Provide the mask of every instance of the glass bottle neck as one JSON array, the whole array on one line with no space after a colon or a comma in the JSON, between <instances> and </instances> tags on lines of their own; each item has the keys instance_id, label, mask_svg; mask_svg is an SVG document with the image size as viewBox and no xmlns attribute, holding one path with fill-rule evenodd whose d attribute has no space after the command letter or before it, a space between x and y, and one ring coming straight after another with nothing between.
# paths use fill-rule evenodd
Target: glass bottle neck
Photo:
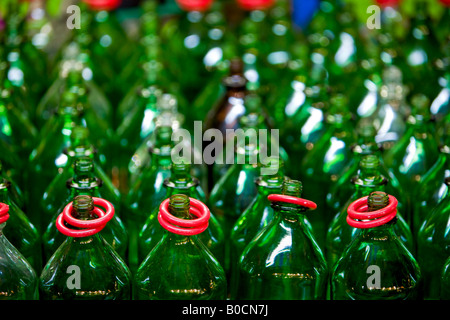
<instances>
[{"instance_id":1,"label":"glass bottle neck","mask_svg":"<svg viewBox=\"0 0 450 320\"><path fill-rule=\"evenodd\" d=\"M287 203L276 202L278 203L272 203L272 207L274 210L274 216L275 220L279 223L283 223L285 225L289 225L295 228L299 227L301 228L305 227L304 222L304 214L305 210L303 208L296 205L292 205Z\"/></svg>"},{"instance_id":2,"label":"glass bottle neck","mask_svg":"<svg viewBox=\"0 0 450 320\"><path fill-rule=\"evenodd\" d=\"M393 236L394 237L396 238L397 237L394 231L394 226L396 222L397 218L395 217L394 219L380 226L372 228L360 229L361 230L359 236L363 238L364 239L369 239L373 241L384 241L391 240Z\"/></svg>"}]
</instances>

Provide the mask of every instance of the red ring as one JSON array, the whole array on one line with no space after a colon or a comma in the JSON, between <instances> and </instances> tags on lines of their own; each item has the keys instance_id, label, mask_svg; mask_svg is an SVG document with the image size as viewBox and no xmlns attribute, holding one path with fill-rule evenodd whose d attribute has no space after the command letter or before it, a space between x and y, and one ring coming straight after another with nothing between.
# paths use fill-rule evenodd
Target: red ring
<instances>
[{"instance_id":1,"label":"red ring","mask_svg":"<svg viewBox=\"0 0 450 320\"><path fill-rule=\"evenodd\" d=\"M8 205L4 203L0 203L0 224L1 224L5 222L9 219L9 213L8 215L9 210L9 206Z\"/></svg>"},{"instance_id":2,"label":"red ring","mask_svg":"<svg viewBox=\"0 0 450 320\"><path fill-rule=\"evenodd\" d=\"M100 11L104 10L108 11L113 10L117 8L121 5L122 0L83 0L90 8L92 10Z\"/></svg>"},{"instance_id":3,"label":"red ring","mask_svg":"<svg viewBox=\"0 0 450 320\"><path fill-rule=\"evenodd\" d=\"M106 211L106 212L95 206L93 212L99 219L91 220L81 220L77 219L72 216L73 206L73 202L71 202L65 206L62 213L57 217L56 222L56 226L58 230L62 233L67 236L74 237L83 237L90 236L99 232L106 226L107 222L111 220L114 214L114 209L113 205L109 202L101 198L93 197L94 204L103 207ZM64 224L65 221L70 225L75 227L86 228L82 230L76 230L68 228Z\"/></svg>"},{"instance_id":4,"label":"red ring","mask_svg":"<svg viewBox=\"0 0 450 320\"><path fill-rule=\"evenodd\" d=\"M311 210L315 210L317 208L317 204L309 200L292 196L285 195L279 194L271 194L268 196L268 200L272 202L282 202L294 204L304 207Z\"/></svg>"},{"instance_id":5,"label":"red ring","mask_svg":"<svg viewBox=\"0 0 450 320\"><path fill-rule=\"evenodd\" d=\"M397 212L397 208L398 202L396 198L388 194L389 200L389 204L385 207L381 209L374 211L368 212L368 206L367 204L368 196L359 199L351 203L347 209L348 216L346 220L349 225L356 228L371 228L380 226L392 220L396 216Z\"/></svg>"},{"instance_id":6,"label":"red ring","mask_svg":"<svg viewBox=\"0 0 450 320\"><path fill-rule=\"evenodd\" d=\"M202 202L198 200L193 198L189 198L190 202L190 213L194 214L198 219L183 219L175 217L169 213L169 207L170 197L161 203L159 212L158 216L158 220L163 228L171 232L176 234L188 236L195 235L201 233L207 229L210 216L210 211L208 207Z\"/></svg>"}]
</instances>

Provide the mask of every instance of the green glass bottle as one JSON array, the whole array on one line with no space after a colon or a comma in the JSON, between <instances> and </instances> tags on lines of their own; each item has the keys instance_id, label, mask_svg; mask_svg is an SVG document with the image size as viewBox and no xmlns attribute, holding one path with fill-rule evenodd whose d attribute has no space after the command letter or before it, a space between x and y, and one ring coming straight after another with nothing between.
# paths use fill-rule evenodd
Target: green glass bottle
<instances>
[{"instance_id":1,"label":"green glass bottle","mask_svg":"<svg viewBox=\"0 0 450 320\"><path fill-rule=\"evenodd\" d=\"M312 225L313 231L318 244L323 248L328 227L333 217L332 213L326 210L326 197L332 185L336 183L351 158L352 153L350 148L356 141L355 133L352 126L352 115L348 112L347 105L347 99L342 95L337 95L332 97L330 109L325 118L326 124L326 131L317 142L314 148L304 156L301 163L303 183L309 187L305 191L305 196L315 202L318 207L315 213L307 217Z\"/></svg>"},{"instance_id":2,"label":"green glass bottle","mask_svg":"<svg viewBox=\"0 0 450 320\"><path fill-rule=\"evenodd\" d=\"M175 96L167 93L162 93L159 89L153 92L157 98L155 106L148 106L148 113L145 115L153 119L144 119L143 124L146 124L141 132L143 137L137 147L129 155L128 159L124 159L123 161L128 161L128 169L127 186L128 188L132 187L142 174L143 170L151 165L151 157L149 151L148 153L149 148L153 148L157 142L158 134L156 133L157 127L167 126L172 128L172 135L179 129L185 129L183 125L185 117L178 109L178 103ZM191 153L196 154L194 148L192 148ZM152 113L154 109L155 114Z\"/></svg>"},{"instance_id":3,"label":"green glass bottle","mask_svg":"<svg viewBox=\"0 0 450 320\"><path fill-rule=\"evenodd\" d=\"M26 172L27 189L26 189L28 204L37 203L41 201L44 192L54 178L58 173L59 169L64 168L69 158L65 152L70 146L75 146L78 142L73 140L76 136L72 134L76 127L86 127L86 122L84 119L82 111L82 105L78 104L75 96L70 93L65 93L62 98L61 104L58 109L58 113L47 121L45 125L40 131L39 142L30 155L29 160L28 169ZM99 163L102 167L106 166L106 158L102 152L98 150L98 154ZM92 127L88 128L89 140L93 142L91 138L91 131L101 131ZM29 216L32 222L39 221L40 217ZM35 222L36 226L40 229L40 222Z\"/></svg>"},{"instance_id":4,"label":"green glass bottle","mask_svg":"<svg viewBox=\"0 0 450 320\"><path fill-rule=\"evenodd\" d=\"M81 61L84 57L85 53L78 53L73 57L67 57L61 61L57 69L59 72L58 76L46 92L40 101L37 107L37 122L39 127L44 126L64 102L63 97L68 94L73 94L78 104L82 104L84 114L89 127L100 127L102 132L93 132L96 138L105 137L109 138L113 133L109 126L113 125L113 113L111 105L103 93L89 77L92 67L85 62Z\"/></svg>"},{"instance_id":5,"label":"green glass bottle","mask_svg":"<svg viewBox=\"0 0 450 320\"><path fill-rule=\"evenodd\" d=\"M267 40L270 46L266 56L266 60L265 64L273 74L285 78L284 74L289 70L288 65L291 61L293 57L294 43L300 39L300 32L296 33L293 28L291 14L290 1L281 0L275 2L273 6L269 9L268 18L270 30L267 36ZM264 80L265 81L269 81L275 79L272 77Z\"/></svg>"},{"instance_id":6,"label":"green glass bottle","mask_svg":"<svg viewBox=\"0 0 450 320\"><path fill-rule=\"evenodd\" d=\"M273 108L279 113L284 114L277 119L275 115L277 128L280 128L280 144L286 147L286 151L291 158L303 159L308 152L315 148L316 144L326 131L324 119L325 115L329 108L329 89L326 70L319 66L313 68L307 75L303 68L300 68L298 74L291 83L288 92L282 93ZM301 174L299 166L291 166L286 168L286 173L293 178L299 178Z\"/></svg>"},{"instance_id":7,"label":"green glass bottle","mask_svg":"<svg viewBox=\"0 0 450 320\"><path fill-rule=\"evenodd\" d=\"M366 58L365 46L359 29L367 26L361 23L356 16L354 5L345 1L338 1L335 20L339 25L338 32L335 34L335 38L330 42L330 48L329 53L330 63L328 69L330 76L330 85L338 92L345 92L349 102L350 110L354 112L353 106L357 104L354 102L359 100L363 91L359 88L365 79L365 72L360 66L361 61Z\"/></svg>"},{"instance_id":8,"label":"green glass bottle","mask_svg":"<svg viewBox=\"0 0 450 320\"><path fill-rule=\"evenodd\" d=\"M368 196L371 192L380 191L385 192L388 188L390 181L385 176L380 173L380 159L375 155L366 155L360 160L358 173L351 178L352 194L344 200L342 200L342 205L333 212L338 212L334 217L329 226L326 238L325 253L329 264L332 268L340 258L355 237L359 236L360 230L351 226L346 222L348 206L353 202L363 197ZM402 216L404 205L398 201L397 208L397 221L393 228L399 239L410 252L415 252L415 240L412 235L411 229Z\"/></svg>"},{"instance_id":9,"label":"green glass bottle","mask_svg":"<svg viewBox=\"0 0 450 320\"><path fill-rule=\"evenodd\" d=\"M209 206L216 216L222 227L226 241L225 246L225 255L226 259L224 268L228 273L230 266L230 262L227 257L230 257L230 235L233 227L236 221L253 200L257 193L257 189L255 181L259 176L261 168L260 165L261 158L259 141L256 130L251 127L243 129L243 133L248 137L236 144L234 155L234 160L224 175L214 185L209 198ZM205 149L205 157L208 150Z\"/></svg>"},{"instance_id":10,"label":"green glass bottle","mask_svg":"<svg viewBox=\"0 0 450 320\"><path fill-rule=\"evenodd\" d=\"M410 108L406 101L406 89L402 79L402 70L393 65L391 65L384 68L382 72L382 84L379 90L379 97L376 110L369 118L374 124L377 131L375 138L376 142L380 144L385 151L391 149L404 134L406 130L406 126L405 119L410 112Z\"/></svg>"},{"instance_id":11,"label":"green glass bottle","mask_svg":"<svg viewBox=\"0 0 450 320\"><path fill-rule=\"evenodd\" d=\"M230 235L231 242L230 257L230 286L229 290L232 291L232 287L236 286L235 280L237 277L239 258L245 248L258 233L272 221L274 215L274 211L266 197L271 194L281 194L283 182L285 180L283 163L277 159L271 159L269 165L263 166L269 170L268 174L261 175L255 182L257 186L258 190L257 194L250 204L236 221Z\"/></svg>"},{"instance_id":12,"label":"green glass bottle","mask_svg":"<svg viewBox=\"0 0 450 320\"><path fill-rule=\"evenodd\" d=\"M290 118L305 102L306 98L306 84L307 80L311 83L312 79L306 76L309 74L307 68L309 59L308 57L310 48L303 43L307 42L304 40L295 42L292 46L291 53L286 67L283 69L286 74L280 81L281 85L272 88L266 99L266 103L268 111L273 120L275 126L281 129L289 122L289 125L292 126Z\"/></svg>"},{"instance_id":13,"label":"green glass bottle","mask_svg":"<svg viewBox=\"0 0 450 320\"><path fill-rule=\"evenodd\" d=\"M24 88L28 91L25 97L26 102L30 104L29 112L32 113L35 111L34 107L48 85L48 66L47 55L36 48L32 43L26 29L27 18L27 14L29 3L13 1L8 1L2 9L5 9L5 24L2 32L3 34L1 41L5 56L2 56L2 61L6 61L10 64L8 75L14 87L19 88ZM34 121L34 113L31 120Z\"/></svg>"},{"instance_id":14,"label":"green glass bottle","mask_svg":"<svg viewBox=\"0 0 450 320\"><path fill-rule=\"evenodd\" d=\"M384 160L386 165L398 179L401 186L409 186L409 191L407 195L405 218L409 225L413 225L412 212L413 204L417 195L423 192L420 187L420 182L421 178L436 162L438 155L438 151L433 124L430 117L429 108L429 100L423 95L418 95L413 98L412 105L412 113L407 122L408 128L406 132L390 150L384 154Z\"/></svg>"},{"instance_id":15,"label":"green glass bottle","mask_svg":"<svg viewBox=\"0 0 450 320\"><path fill-rule=\"evenodd\" d=\"M139 234L152 210L157 207L165 199L166 191L164 187L164 180L170 176L172 163L171 152L173 145L171 138L173 132L171 126L158 126L155 132L156 136L155 145L148 150L151 156L150 163L144 168L140 177L131 188L125 200L126 212L123 218L129 232L130 252L129 263L131 270L135 270L138 266L137 248L138 244Z\"/></svg>"},{"instance_id":16,"label":"green glass bottle","mask_svg":"<svg viewBox=\"0 0 450 320\"><path fill-rule=\"evenodd\" d=\"M94 69L93 76L96 82L109 98L112 104L116 106L124 94L123 89L127 86L122 86L120 80L117 76L132 54L135 48L134 44L128 37L118 18L117 10L122 1L101 1L84 0L79 3L82 15L81 20L82 21L80 30L89 37L88 48L90 52L90 57L94 64Z\"/></svg>"},{"instance_id":17,"label":"green glass bottle","mask_svg":"<svg viewBox=\"0 0 450 320\"><path fill-rule=\"evenodd\" d=\"M440 44L434 32L432 32L432 20L429 14L428 7L428 1L419 0L414 2L414 14L411 18L409 32L405 39L402 48L402 55L406 65L404 69L404 75L405 83L409 89L410 95L420 93L425 94L428 98L435 97L438 92L438 79L439 73L437 65L437 61L441 57L441 53L436 49L440 48ZM428 77L429 81L423 82L424 77Z\"/></svg>"},{"instance_id":18,"label":"green glass bottle","mask_svg":"<svg viewBox=\"0 0 450 320\"><path fill-rule=\"evenodd\" d=\"M151 107L154 103L152 92L156 89L174 95L182 113L186 113L188 107L188 103L181 90L180 85L169 69L170 61L164 50L165 46L160 36L161 22L157 10L157 1L151 0L142 1L142 14L139 19L139 25L138 46L130 60L126 65L120 76L122 83L127 83L127 89L123 99L120 102L115 117L118 133L121 137L125 134L127 139L136 139L140 136L136 133L134 137L126 132L136 125L137 129L141 128L146 135L145 127L139 127L144 116L145 111L145 121L151 120L153 115L151 111Z\"/></svg>"},{"instance_id":19,"label":"green glass bottle","mask_svg":"<svg viewBox=\"0 0 450 320\"><path fill-rule=\"evenodd\" d=\"M0 218L2 222L0 224L0 267L1 272L0 289L0 300L38 300L39 296L38 289L38 277L35 271L30 264L18 250L8 241L7 237L2 233L7 223L8 207L5 203L0 203Z\"/></svg>"},{"instance_id":20,"label":"green glass bottle","mask_svg":"<svg viewBox=\"0 0 450 320\"><path fill-rule=\"evenodd\" d=\"M34 224L31 223L27 214L25 214L11 198L10 195L11 182L4 179L0 183L0 202L9 206L9 217L8 224L9 228L3 230L3 232L11 243L25 258L30 264L34 270L41 270L42 266L42 255L40 234ZM30 207L30 212L34 207Z\"/></svg>"},{"instance_id":21,"label":"green glass bottle","mask_svg":"<svg viewBox=\"0 0 450 320\"><path fill-rule=\"evenodd\" d=\"M49 260L41 273L39 286L40 300L131 300L131 274L125 263L106 240L95 229L90 229L76 230L70 225L65 231L68 235L64 241ZM94 200L89 196L77 196L73 201L72 210L69 214L79 223L95 223L94 212ZM104 214L111 218L111 213ZM63 219L63 227L67 222Z\"/></svg>"},{"instance_id":22,"label":"green glass bottle","mask_svg":"<svg viewBox=\"0 0 450 320\"><path fill-rule=\"evenodd\" d=\"M377 191L371 193L366 201L368 208L358 221L360 230L354 239L334 266L331 278L331 296L333 300L416 300L421 298L421 286L423 281L420 268L415 259L400 240L393 228L396 220L395 216L395 207L386 193ZM366 214L375 211L379 212L384 209L390 213L382 218L371 220ZM377 225L367 225L381 219L388 222L381 222L377 221ZM394 216L392 217L392 210L394 210ZM385 208L390 204L390 209Z\"/></svg>"},{"instance_id":23,"label":"green glass bottle","mask_svg":"<svg viewBox=\"0 0 450 320\"><path fill-rule=\"evenodd\" d=\"M178 17L171 19L162 27L161 32L162 41L167 44L165 51L171 62L169 68L180 84L181 90L188 101L192 101L198 95L199 91L207 81L210 75L204 65L203 60L209 49L208 26L206 19L207 14L211 9L212 1L189 1L177 0L176 3L181 9L181 13Z\"/></svg>"},{"instance_id":24,"label":"green glass bottle","mask_svg":"<svg viewBox=\"0 0 450 320\"><path fill-rule=\"evenodd\" d=\"M0 67L0 139L7 143L16 154L22 159L26 159L35 145L38 132L33 122L34 118L34 111L30 109L30 103L26 98L28 95L28 88L14 85L12 77L13 70L10 63L6 60ZM0 59L4 61L2 55L0 49ZM20 166L22 164L16 163Z\"/></svg>"},{"instance_id":25,"label":"green glass bottle","mask_svg":"<svg viewBox=\"0 0 450 320\"><path fill-rule=\"evenodd\" d=\"M418 259L424 278L424 299L438 299L439 297L441 271L449 255L449 243L450 239L448 231L448 227L450 219L450 193L448 189L450 186L450 178L446 178L445 182L447 186L447 191L445 195L436 207L428 207L429 213L420 228L417 237L417 249Z\"/></svg>"},{"instance_id":26,"label":"green glass bottle","mask_svg":"<svg viewBox=\"0 0 450 320\"><path fill-rule=\"evenodd\" d=\"M273 200L269 199L272 203L274 214L272 221L246 246L239 259L239 272L236 281L236 285L231 293L231 299L242 300L252 299L257 300L316 300L325 299L328 280L328 267L322 252L309 229L305 224L303 216L307 208L297 203L289 203L284 199L277 198ZM281 196L295 197L300 200L302 185L299 181L291 180L284 182Z\"/></svg>"},{"instance_id":27,"label":"green glass bottle","mask_svg":"<svg viewBox=\"0 0 450 320\"><path fill-rule=\"evenodd\" d=\"M244 17L238 28L238 37L239 51L238 53L243 63L243 74L247 81L246 86L247 90L251 92L255 92L264 99L270 91L273 83L275 80L274 69L270 67L267 60L269 52L270 45L268 41L270 29L269 12L274 3L270 1L267 5L260 6L260 2L255 7L250 1L248 7L244 7Z\"/></svg>"},{"instance_id":28,"label":"green glass bottle","mask_svg":"<svg viewBox=\"0 0 450 320\"><path fill-rule=\"evenodd\" d=\"M179 163L172 162L170 177L165 179L164 184L166 191L165 199L169 198L173 195L179 194L183 194L200 201L205 202L206 200L205 194L197 178L191 176L191 165L183 161ZM159 210L158 205L152 209L139 235L138 255L140 264L144 260L151 250L156 246L163 236L165 230L159 223L157 219ZM225 239L220 225L213 212L210 212L209 226L205 231L197 236L206 246L221 265L224 265L224 247Z\"/></svg>"},{"instance_id":29,"label":"green glass bottle","mask_svg":"<svg viewBox=\"0 0 450 320\"><path fill-rule=\"evenodd\" d=\"M52 212L45 212L52 218L48 224L42 236L44 255L47 262L58 248L65 240L65 236L59 232L56 226L56 218L63 210L65 206L78 196L83 195L105 199L112 203L115 208L115 213L113 217L99 234L109 243L117 254L126 262L128 253L128 233L119 215L120 209L120 202L116 195L110 193L108 187L103 185L103 181L95 173L93 159L86 157L79 157L74 161L73 170L73 177L66 180L66 192L60 197L57 208Z\"/></svg>"},{"instance_id":30,"label":"green glass bottle","mask_svg":"<svg viewBox=\"0 0 450 320\"><path fill-rule=\"evenodd\" d=\"M445 183L446 178L450 177L450 171L449 167L450 159L450 122L447 122L444 126L444 130L443 140L438 149L438 158L431 168L421 177L418 187L421 191L415 193L415 201L412 202L413 218L414 230L418 231L430 212L430 208L436 207L437 205L445 195L447 191L447 187Z\"/></svg>"},{"instance_id":31,"label":"green glass bottle","mask_svg":"<svg viewBox=\"0 0 450 320\"><path fill-rule=\"evenodd\" d=\"M442 269L441 282L440 299L443 300L450 300L450 256L449 258Z\"/></svg>"},{"instance_id":32,"label":"green glass bottle","mask_svg":"<svg viewBox=\"0 0 450 320\"><path fill-rule=\"evenodd\" d=\"M223 269L199 237L200 230L191 235L179 234L167 229L162 238L149 254L139 267L134 280L134 299L141 300L225 300L227 296L227 288L225 274ZM190 212L190 201L188 195L176 194L169 198L168 208L169 214L176 218L193 221Z\"/></svg>"}]
</instances>

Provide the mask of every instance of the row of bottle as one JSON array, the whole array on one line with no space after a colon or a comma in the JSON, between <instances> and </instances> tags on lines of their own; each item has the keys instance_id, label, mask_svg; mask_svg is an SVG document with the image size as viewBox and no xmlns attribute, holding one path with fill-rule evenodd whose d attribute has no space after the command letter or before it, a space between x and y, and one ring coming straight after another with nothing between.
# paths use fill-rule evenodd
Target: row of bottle
<instances>
[{"instance_id":1,"label":"row of bottle","mask_svg":"<svg viewBox=\"0 0 450 320\"><path fill-rule=\"evenodd\" d=\"M324 219L317 216L318 212L306 213L303 207L296 205L297 210L287 209L287 216L282 219L271 203L269 195L278 194L290 195L299 198L302 185L284 177L281 162L271 159L272 175L263 175L254 183L249 165L240 165L247 166L245 191L249 191L248 185L253 182L258 190L253 198L247 192L247 199L252 199L244 211L237 215L229 207L222 212L216 203L209 204L211 210L208 227L197 237L228 279L229 292L234 297L242 282L244 288L254 288L244 280L239 280L238 266L248 255L248 247L255 246L269 255L265 258L256 253L254 262L273 276L273 268L284 267L274 277L287 283L276 295L270 287L271 279L257 280L259 288L247 297L261 299L273 297L283 298L325 299L328 271L337 266L342 257L363 234L348 223L347 211L350 204L376 191L381 192L387 189L388 181L380 172L379 158L375 155L367 155L361 159L357 175L352 178L353 192L329 224L325 247L319 244L319 227L324 224ZM446 229L449 217L449 191L435 208L426 208L426 217L417 235L417 244L413 242L412 232L402 216L405 204L398 202L395 223L389 223L389 228L381 228L381 233L388 232L387 238L372 230L375 244L391 246L390 241L396 242L391 249L396 253L391 256L399 258L398 249L405 253L414 268L411 279L402 278L410 284L404 288L383 289L388 296L399 298L439 298L442 270L448 257L446 250ZM10 209L10 228L5 230L5 234L37 271L43 256L47 261L47 266L52 265L56 258L66 259L65 249L73 240L60 233L57 218L69 202L80 196L111 198L106 186L102 186L101 180L95 177L92 158L82 157L76 160L74 176L67 181L68 197L59 199L61 205L51 220L41 242L37 231L14 201L17 195L9 182L4 179L2 185L2 202L8 204ZM166 233L160 225L160 200L137 216L114 216L99 234L125 265L137 275L152 255L159 269L173 264L173 256L166 262L162 254L152 254ZM172 164L170 177L165 179L162 199L182 194L205 202L204 195L197 180L191 177L188 164ZM297 291L290 296L280 294L291 286L299 288L285 278L292 278L296 281L320 281L323 291L301 295ZM317 271L318 265L322 266L321 276L306 276L310 271L295 275L289 270L312 265L311 254L321 262L312 269ZM383 266L383 270L402 276L398 263L390 261ZM295 232L308 239L297 242L282 237L294 236ZM235 202L245 202L245 197L240 199L228 192L226 199L233 198ZM297 193L290 194L282 190L292 184ZM243 169L239 170L230 170L227 176L242 175ZM301 252L291 258L280 258L297 250ZM91 241L82 238L80 244L87 244L87 248L91 248ZM179 260L188 259L189 255L180 254ZM444 182L449 187L448 177ZM234 215L234 224L229 221ZM75 262L68 258L69 265ZM41 257L41 245L44 252ZM85 249L77 248L81 253ZM65 272L64 282L68 278ZM410 295L410 289L416 293Z\"/></svg>"}]
</instances>

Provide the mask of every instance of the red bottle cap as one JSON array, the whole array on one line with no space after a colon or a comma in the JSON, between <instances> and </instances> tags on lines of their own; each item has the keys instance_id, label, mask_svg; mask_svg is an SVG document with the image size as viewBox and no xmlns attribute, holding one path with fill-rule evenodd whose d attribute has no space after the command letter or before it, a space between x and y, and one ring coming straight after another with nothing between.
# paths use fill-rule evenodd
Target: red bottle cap
<instances>
[{"instance_id":1,"label":"red bottle cap","mask_svg":"<svg viewBox=\"0 0 450 320\"><path fill-rule=\"evenodd\" d=\"M368 206L367 202L368 200L368 196L359 199L350 204L347 210L348 215L347 218L347 222L350 226L363 229L367 228L371 228L383 225L390 221L396 216L397 210L397 206L398 202L396 198L388 194L389 200L389 204L385 207L381 209L374 211L368 211Z\"/></svg>"},{"instance_id":2,"label":"red bottle cap","mask_svg":"<svg viewBox=\"0 0 450 320\"><path fill-rule=\"evenodd\" d=\"M237 0L238 5L243 9L246 10L261 10L269 8L274 5L275 1L276 0Z\"/></svg>"},{"instance_id":3,"label":"red bottle cap","mask_svg":"<svg viewBox=\"0 0 450 320\"><path fill-rule=\"evenodd\" d=\"M204 11L208 10L211 6L213 2L213 0L176 0L176 2L179 6L179 7L185 11Z\"/></svg>"},{"instance_id":4,"label":"red bottle cap","mask_svg":"<svg viewBox=\"0 0 450 320\"><path fill-rule=\"evenodd\" d=\"M113 10L119 7L121 3L122 0L83 0L90 8L90 9L98 11L104 10L109 11Z\"/></svg>"},{"instance_id":5,"label":"red bottle cap","mask_svg":"<svg viewBox=\"0 0 450 320\"><path fill-rule=\"evenodd\" d=\"M0 224L6 222L9 218L9 213L8 215L9 210L9 206L4 203L0 203Z\"/></svg>"},{"instance_id":6,"label":"red bottle cap","mask_svg":"<svg viewBox=\"0 0 450 320\"><path fill-rule=\"evenodd\" d=\"M67 236L74 237L84 237L89 236L95 234L99 232L105 227L107 222L112 219L114 212L114 206L109 202L103 199L99 198L93 197L94 204L103 207L106 211L106 212L95 206L93 212L99 218L92 220L81 220L77 219L72 216L73 208L73 201L66 205L62 213L57 217L56 222L56 226L58 230L62 233ZM82 230L78 230L67 228L64 224L64 222L74 227L83 228Z\"/></svg>"},{"instance_id":7,"label":"red bottle cap","mask_svg":"<svg viewBox=\"0 0 450 320\"><path fill-rule=\"evenodd\" d=\"M170 214L169 209L169 205L170 197L161 203L159 212L158 216L158 220L163 228L171 232L176 234L189 236L198 234L202 232L207 229L210 216L210 211L208 207L202 202L193 198L189 198L190 202L190 207L189 211L198 218L189 220L178 218Z\"/></svg>"},{"instance_id":8,"label":"red bottle cap","mask_svg":"<svg viewBox=\"0 0 450 320\"><path fill-rule=\"evenodd\" d=\"M384 7L391 6L395 6L399 4L400 0L375 0L375 1L379 6Z\"/></svg>"}]
</instances>

